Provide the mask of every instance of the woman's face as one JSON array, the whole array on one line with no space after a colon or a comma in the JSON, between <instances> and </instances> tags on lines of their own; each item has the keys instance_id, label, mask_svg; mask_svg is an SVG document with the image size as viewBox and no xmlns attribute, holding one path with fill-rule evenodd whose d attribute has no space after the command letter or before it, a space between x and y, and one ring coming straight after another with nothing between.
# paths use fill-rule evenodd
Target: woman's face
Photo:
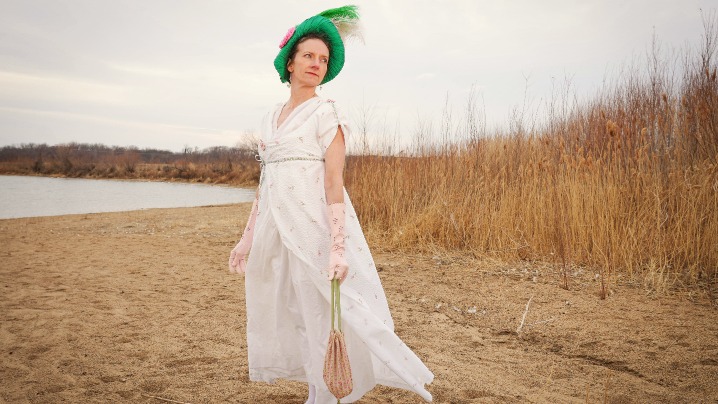
<instances>
[{"instance_id":1,"label":"woman's face","mask_svg":"<svg viewBox=\"0 0 718 404\"><path fill-rule=\"evenodd\" d=\"M329 51L325 43L321 39L310 38L297 45L297 51L293 60L291 60L288 66L288 70L290 73L290 82L294 85L302 85L316 87L322 82L327 72L329 57Z\"/></svg>"}]
</instances>

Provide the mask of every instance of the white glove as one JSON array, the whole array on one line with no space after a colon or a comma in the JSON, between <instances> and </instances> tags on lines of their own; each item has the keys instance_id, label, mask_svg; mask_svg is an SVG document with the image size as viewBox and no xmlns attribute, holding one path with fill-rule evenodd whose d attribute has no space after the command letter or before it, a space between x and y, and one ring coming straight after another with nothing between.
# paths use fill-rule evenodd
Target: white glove
<instances>
[{"instance_id":1,"label":"white glove","mask_svg":"<svg viewBox=\"0 0 718 404\"><path fill-rule=\"evenodd\" d=\"M348 272L348 265L344 255L345 249L344 243L346 235L345 230L345 203L335 203L328 205L329 222L331 231L332 244L330 249L328 275L328 280L339 279L341 284L346 277Z\"/></svg>"},{"instance_id":2,"label":"white glove","mask_svg":"<svg viewBox=\"0 0 718 404\"><path fill-rule=\"evenodd\" d=\"M252 207L250 215L242 236L240 240L231 252L229 259L229 269L230 273L246 273L246 259L252 244L253 235L257 214L257 207L258 201L255 197Z\"/></svg>"}]
</instances>

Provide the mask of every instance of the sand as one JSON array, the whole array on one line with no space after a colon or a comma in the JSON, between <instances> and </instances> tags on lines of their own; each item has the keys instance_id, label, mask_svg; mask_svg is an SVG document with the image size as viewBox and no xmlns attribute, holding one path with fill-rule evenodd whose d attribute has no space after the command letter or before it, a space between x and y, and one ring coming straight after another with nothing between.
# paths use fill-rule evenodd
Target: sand
<instances>
[{"instance_id":1,"label":"sand","mask_svg":"<svg viewBox=\"0 0 718 404\"><path fill-rule=\"evenodd\" d=\"M227 273L226 258L244 226L250 204L198 208L160 209L130 212L5 220L0 221L0 356L0 400L7 402L161 402L303 403L306 386L293 382L279 382L273 385L249 382L247 374L243 277ZM718 400L718 310L711 298L684 294L652 295L641 286L619 279L607 300L597 298L598 285L593 273L579 270L572 274L570 291L559 288L557 271L550 266L533 263L503 263L461 255L404 255L373 248L398 333L435 373L435 382L428 387L438 403L611 402L713 403ZM379 386L360 401L364 403L421 403L414 393Z\"/></svg>"}]
</instances>

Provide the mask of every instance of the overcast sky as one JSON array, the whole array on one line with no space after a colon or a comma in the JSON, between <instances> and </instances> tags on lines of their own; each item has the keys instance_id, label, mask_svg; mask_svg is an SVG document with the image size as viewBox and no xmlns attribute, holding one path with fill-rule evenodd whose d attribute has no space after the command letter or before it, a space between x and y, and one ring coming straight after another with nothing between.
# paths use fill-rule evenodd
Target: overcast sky
<instances>
[{"instance_id":1,"label":"overcast sky","mask_svg":"<svg viewBox=\"0 0 718 404\"><path fill-rule=\"evenodd\" d=\"M272 1L258 0L0 0L0 144L83 142L180 150L185 146L200 147L236 144L245 133L255 132L266 109L288 98L288 89L279 80L272 63L286 29L323 10L345 4L322 0ZM604 79L614 76L621 66L643 59L655 34L666 50L698 46L702 32L700 8L706 11L716 7L716 0L595 0L579 1L359 0L366 41L347 43L347 63L339 76L320 90L319 95L337 100L358 121L361 109L372 113L372 133L395 131L409 137L422 122L438 122L447 99L457 120L473 86L490 127L506 125L511 109L524 102L526 89L534 106L550 95L551 86L570 76L574 91L581 97L596 93Z\"/></svg>"}]
</instances>

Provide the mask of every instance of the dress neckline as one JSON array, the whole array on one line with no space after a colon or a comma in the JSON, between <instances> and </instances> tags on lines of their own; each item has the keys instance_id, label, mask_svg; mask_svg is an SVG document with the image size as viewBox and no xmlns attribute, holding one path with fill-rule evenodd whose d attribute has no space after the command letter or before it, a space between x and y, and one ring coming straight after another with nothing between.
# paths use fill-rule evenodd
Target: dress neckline
<instances>
[{"instance_id":1,"label":"dress neckline","mask_svg":"<svg viewBox=\"0 0 718 404\"><path fill-rule=\"evenodd\" d=\"M302 110L312 101L317 100L321 100L321 97L317 95L310 98L304 101L297 106L284 120L281 125L278 125L278 120L282 110L286 104L286 102L278 105L277 109L275 110L272 125L273 133L278 133L282 128L286 127L288 122L301 110Z\"/></svg>"}]
</instances>

